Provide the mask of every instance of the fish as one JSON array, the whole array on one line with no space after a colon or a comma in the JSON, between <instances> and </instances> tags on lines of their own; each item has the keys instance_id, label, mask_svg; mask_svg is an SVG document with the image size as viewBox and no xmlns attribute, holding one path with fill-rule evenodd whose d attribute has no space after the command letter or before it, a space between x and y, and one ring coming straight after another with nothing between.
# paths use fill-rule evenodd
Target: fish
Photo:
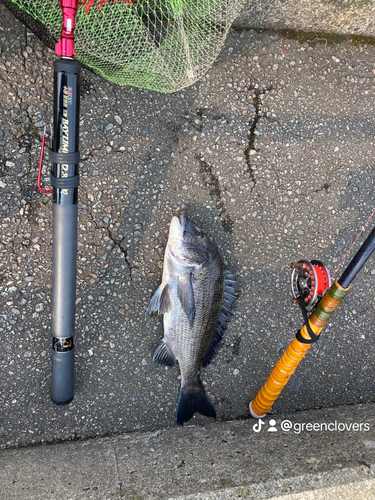
<instances>
[{"instance_id":1,"label":"fish","mask_svg":"<svg viewBox=\"0 0 375 500\"><path fill-rule=\"evenodd\" d=\"M176 416L177 424L182 427L197 412L208 417L216 418L216 412L207 395L201 380L201 368L209 365L218 352L221 340L228 323L237 294L238 282L236 276L224 270L223 261L216 246L210 241L200 228L196 227L186 216L173 217L170 225L168 241L165 249L163 268L162 281L150 301L146 313L151 314L155 312L163 315L164 337L154 353L153 359L160 364L170 366L179 365L181 376L181 385Z\"/></svg>"}]
</instances>

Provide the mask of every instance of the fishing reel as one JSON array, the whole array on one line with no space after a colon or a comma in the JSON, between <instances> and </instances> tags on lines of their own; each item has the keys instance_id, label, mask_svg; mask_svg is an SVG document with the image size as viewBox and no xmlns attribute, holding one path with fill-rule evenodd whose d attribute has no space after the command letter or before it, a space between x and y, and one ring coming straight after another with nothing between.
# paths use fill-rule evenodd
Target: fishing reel
<instances>
[{"instance_id":1,"label":"fishing reel","mask_svg":"<svg viewBox=\"0 0 375 500\"><path fill-rule=\"evenodd\" d=\"M306 260L302 260L291 264L291 268L293 269L291 277L291 285L293 297L293 302L300 303L301 297L306 308L311 309L316 305L326 290L331 287L331 279L330 274L326 266L321 262L317 260L308 261Z\"/></svg>"}]
</instances>

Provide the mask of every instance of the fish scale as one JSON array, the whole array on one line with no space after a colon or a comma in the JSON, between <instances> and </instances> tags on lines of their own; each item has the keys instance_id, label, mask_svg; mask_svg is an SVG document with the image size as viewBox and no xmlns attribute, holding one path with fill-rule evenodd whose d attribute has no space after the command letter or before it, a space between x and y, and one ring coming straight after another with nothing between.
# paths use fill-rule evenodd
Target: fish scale
<instances>
[{"instance_id":1,"label":"fish scale","mask_svg":"<svg viewBox=\"0 0 375 500\"><path fill-rule=\"evenodd\" d=\"M193 381L197 381L202 360L211 344L215 334L224 292L224 277L221 262L215 264L201 271L199 278L193 281L193 287L196 306L194 325L191 330L187 316L182 312L177 295L177 286L171 288L172 312L164 314L164 341L169 345L172 352L179 363L182 377L182 385L187 385Z\"/></svg>"},{"instance_id":2,"label":"fish scale","mask_svg":"<svg viewBox=\"0 0 375 500\"><path fill-rule=\"evenodd\" d=\"M200 378L201 367L209 364L217 353L220 342L230 316L238 283L234 275L225 275L222 260L216 247L208 238L185 217L172 218L167 247L165 251L162 282L151 299L147 312L150 314L156 311L164 315L164 338L154 354L154 360L165 365L172 366L178 362L181 373L181 387L177 413L177 424L182 425L189 420L196 412L215 418L216 412L206 394Z\"/></svg>"}]
</instances>

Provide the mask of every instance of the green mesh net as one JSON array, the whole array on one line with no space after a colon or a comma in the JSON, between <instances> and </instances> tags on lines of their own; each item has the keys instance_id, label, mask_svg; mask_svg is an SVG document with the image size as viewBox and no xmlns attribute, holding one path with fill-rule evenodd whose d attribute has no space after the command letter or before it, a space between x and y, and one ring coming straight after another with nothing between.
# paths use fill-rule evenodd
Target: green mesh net
<instances>
[{"instance_id":1,"label":"green mesh net","mask_svg":"<svg viewBox=\"0 0 375 500\"><path fill-rule=\"evenodd\" d=\"M87 0L79 6L76 19L75 40L75 58L81 63L106 79L121 85L129 85L164 92L174 92L198 81L212 64L222 47L231 24L240 13L247 0L142 0L125 3L121 0ZM60 38L62 17L59 0L12 0L16 5L31 16L35 20L43 24L45 29L56 41Z\"/></svg>"}]
</instances>

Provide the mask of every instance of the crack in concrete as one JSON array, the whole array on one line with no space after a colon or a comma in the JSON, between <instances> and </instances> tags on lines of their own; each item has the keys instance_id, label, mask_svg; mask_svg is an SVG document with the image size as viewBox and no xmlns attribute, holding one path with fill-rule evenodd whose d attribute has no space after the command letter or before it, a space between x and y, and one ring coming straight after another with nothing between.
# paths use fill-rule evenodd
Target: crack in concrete
<instances>
[{"instance_id":1,"label":"crack in concrete","mask_svg":"<svg viewBox=\"0 0 375 500\"><path fill-rule=\"evenodd\" d=\"M234 356L238 356L240 353L240 348L241 340L242 340L240 335L234 335L234 339L232 345L231 343L232 351Z\"/></svg>"},{"instance_id":2,"label":"crack in concrete","mask_svg":"<svg viewBox=\"0 0 375 500\"><path fill-rule=\"evenodd\" d=\"M94 218L90 210L88 208L87 213L91 220L97 229L106 231L108 236L111 241L113 245L112 250L116 247L120 249L120 252L124 255L124 259L128 267L130 280L132 280L132 267L130 262L128 258L128 251L120 244L124 241L125 237L124 235L120 240L117 236L114 236L108 226L100 226ZM86 192L84 188L81 187L82 190Z\"/></svg>"},{"instance_id":3,"label":"crack in concrete","mask_svg":"<svg viewBox=\"0 0 375 500\"><path fill-rule=\"evenodd\" d=\"M31 125L31 134L36 138L37 138L39 142L41 142L40 135L38 129L35 125L34 121L33 121L31 116L26 107L26 115ZM21 101L22 103L22 99L20 97Z\"/></svg>"},{"instance_id":4,"label":"crack in concrete","mask_svg":"<svg viewBox=\"0 0 375 500\"><path fill-rule=\"evenodd\" d=\"M230 122L225 114L221 113L217 110L210 110L210 108L199 108L194 112L193 116L186 116L190 125L198 132L202 132L204 128L203 117L209 118L214 121L222 120L224 119L226 123Z\"/></svg>"},{"instance_id":5,"label":"crack in concrete","mask_svg":"<svg viewBox=\"0 0 375 500\"><path fill-rule=\"evenodd\" d=\"M328 191L331 186L327 181L324 185L314 191L316 193L320 192L324 190L327 192L328 192Z\"/></svg>"},{"instance_id":6,"label":"crack in concrete","mask_svg":"<svg viewBox=\"0 0 375 500\"><path fill-rule=\"evenodd\" d=\"M2 164L0 164L0 177L4 177L6 176L8 172L10 167L6 166L7 157L6 159L4 156L4 163Z\"/></svg>"},{"instance_id":7,"label":"crack in concrete","mask_svg":"<svg viewBox=\"0 0 375 500\"><path fill-rule=\"evenodd\" d=\"M97 154L98 154L99 149L96 149L89 151L86 155L82 154L81 158L81 162L87 161L89 159L93 158L95 159Z\"/></svg>"},{"instance_id":8,"label":"crack in concrete","mask_svg":"<svg viewBox=\"0 0 375 500\"><path fill-rule=\"evenodd\" d=\"M111 440L113 447L113 451L115 466L115 470L118 494L121 496L119 497L123 496L122 494L124 493L123 488L123 483L120 482L119 470L117 453L116 446L116 441L115 439L111 439Z\"/></svg>"},{"instance_id":9,"label":"crack in concrete","mask_svg":"<svg viewBox=\"0 0 375 500\"><path fill-rule=\"evenodd\" d=\"M113 243L114 247L118 247L123 255L124 255L124 259L128 267L130 280L132 280L132 268L130 263L128 259L128 253L126 249L121 246L121 244L125 238L125 236L119 240L119 238L115 236L115 238L112 234L109 228L108 227L104 229L106 229L109 237Z\"/></svg>"},{"instance_id":10,"label":"crack in concrete","mask_svg":"<svg viewBox=\"0 0 375 500\"><path fill-rule=\"evenodd\" d=\"M253 87L249 87L249 91L252 91L254 94L253 101L253 105L255 109L253 119L249 123L249 139L247 148L244 150L244 154L247 167L246 171L249 175L250 179L253 184L251 187L254 189L257 182L254 170L251 159L251 152L256 150L255 144L257 133L257 128L260 118L265 118L265 115L262 109L262 100L260 96L265 92L272 90L272 86L268 87L263 87L259 88Z\"/></svg>"},{"instance_id":11,"label":"crack in concrete","mask_svg":"<svg viewBox=\"0 0 375 500\"><path fill-rule=\"evenodd\" d=\"M26 51L27 43L27 29L26 25L23 25L24 42L24 46L23 49L21 45L21 48L20 53L22 57L25 74L27 74L26 62L26 58L24 54L24 51Z\"/></svg>"},{"instance_id":12,"label":"crack in concrete","mask_svg":"<svg viewBox=\"0 0 375 500\"><path fill-rule=\"evenodd\" d=\"M216 212L217 212L221 219L221 224L225 232L233 233L233 229L234 223L229 214L226 210L225 204L222 198L219 180L213 172L211 166L205 161L201 158L197 157L204 183L205 186L210 188L210 193L211 198L215 203Z\"/></svg>"},{"instance_id":13,"label":"crack in concrete","mask_svg":"<svg viewBox=\"0 0 375 500\"><path fill-rule=\"evenodd\" d=\"M31 115L30 114L27 105L24 104L22 96L20 93L20 88L16 82L9 82L11 87L13 88L14 93L17 98L19 102L14 103L18 106L20 114L26 117L30 124L30 128L28 131L28 127L19 135L12 136L12 140L18 141L22 140L26 136L32 135L36 139L41 143L41 139L38 128L36 127ZM30 143L29 149L31 149L31 145Z\"/></svg>"}]
</instances>

